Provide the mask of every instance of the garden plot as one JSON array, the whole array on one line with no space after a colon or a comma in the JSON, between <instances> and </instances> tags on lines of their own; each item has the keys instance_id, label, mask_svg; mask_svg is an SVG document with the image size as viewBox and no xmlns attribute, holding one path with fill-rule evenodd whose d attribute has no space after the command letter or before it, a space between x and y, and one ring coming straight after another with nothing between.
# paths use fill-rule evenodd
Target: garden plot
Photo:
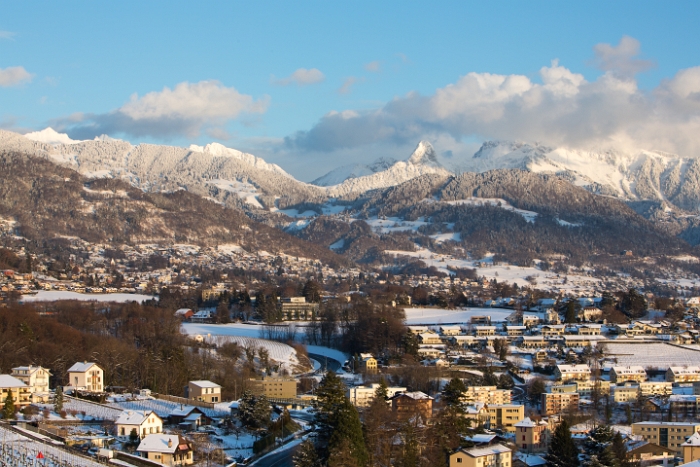
<instances>
[{"instance_id":1,"label":"garden plot","mask_svg":"<svg viewBox=\"0 0 700 467\"><path fill-rule=\"evenodd\" d=\"M664 371L671 366L696 366L700 365L700 351L681 347L665 343L654 343L646 342L642 343L624 342L604 342L605 354L606 355L617 359L618 364L624 366L637 365L641 365L646 368L650 367L654 367Z\"/></svg>"},{"instance_id":2,"label":"garden plot","mask_svg":"<svg viewBox=\"0 0 700 467\"><path fill-rule=\"evenodd\" d=\"M68 452L46 443L35 441L4 428L0 427L0 442L2 449L0 449L0 464L15 467L32 467L38 465L45 467L98 467L102 465L94 461ZM40 452L43 458L36 459Z\"/></svg>"},{"instance_id":3,"label":"garden plot","mask_svg":"<svg viewBox=\"0 0 700 467\"><path fill-rule=\"evenodd\" d=\"M66 413L65 420L76 419L87 421L98 421L106 420L113 421L118 418L122 411L121 409L66 397L63 404L63 409ZM39 407L53 411L55 407L51 404L40 404ZM57 418L60 416L52 412L49 418Z\"/></svg>"}]
</instances>

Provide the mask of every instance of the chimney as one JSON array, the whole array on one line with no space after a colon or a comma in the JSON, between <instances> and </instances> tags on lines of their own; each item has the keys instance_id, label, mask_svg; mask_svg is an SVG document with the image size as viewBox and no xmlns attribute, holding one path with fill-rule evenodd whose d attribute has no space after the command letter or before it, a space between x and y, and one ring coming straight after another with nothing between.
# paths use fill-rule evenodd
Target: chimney
<instances>
[{"instance_id":1,"label":"chimney","mask_svg":"<svg viewBox=\"0 0 700 467\"><path fill-rule=\"evenodd\" d=\"M168 440L168 448L172 448L172 440L170 437Z\"/></svg>"}]
</instances>

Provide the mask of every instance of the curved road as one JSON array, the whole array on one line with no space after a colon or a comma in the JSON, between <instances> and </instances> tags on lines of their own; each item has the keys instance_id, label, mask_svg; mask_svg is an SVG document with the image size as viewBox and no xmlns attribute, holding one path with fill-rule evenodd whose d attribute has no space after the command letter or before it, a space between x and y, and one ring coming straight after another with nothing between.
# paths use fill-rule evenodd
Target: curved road
<instances>
[{"instance_id":1,"label":"curved road","mask_svg":"<svg viewBox=\"0 0 700 467\"><path fill-rule=\"evenodd\" d=\"M338 362L337 360L320 355L311 353L307 355L312 359L318 361L321 365L322 370L326 368L332 370L337 373L342 367L343 362Z\"/></svg>"}]
</instances>

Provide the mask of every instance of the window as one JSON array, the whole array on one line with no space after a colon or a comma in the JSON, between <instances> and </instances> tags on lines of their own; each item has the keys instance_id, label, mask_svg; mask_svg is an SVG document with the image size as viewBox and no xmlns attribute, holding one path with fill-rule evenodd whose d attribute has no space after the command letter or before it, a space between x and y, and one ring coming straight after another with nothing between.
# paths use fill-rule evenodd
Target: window
<instances>
[{"instance_id":1,"label":"window","mask_svg":"<svg viewBox=\"0 0 700 467\"><path fill-rule=\"evenodd\" d=\"M458 463L462 463L463 461L463 459L459 457L456 459L457 464Z\"/></svg>"}]
</instances>

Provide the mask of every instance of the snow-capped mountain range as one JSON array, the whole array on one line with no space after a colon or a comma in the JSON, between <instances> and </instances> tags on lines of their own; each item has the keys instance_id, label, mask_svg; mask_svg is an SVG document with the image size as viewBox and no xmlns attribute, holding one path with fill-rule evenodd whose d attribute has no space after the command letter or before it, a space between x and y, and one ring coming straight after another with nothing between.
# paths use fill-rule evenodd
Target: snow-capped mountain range
<instances>
[{"instance_id":1,"label":"snow-capped mountain range","mask_svg":"<svg viewBox=\"0 0 700 467\"><path fill-rule=\"evenodd\" d=\"M654 200L689 211L698 211L700 206L700 160L651 151L640 151L632 154L612 151L588 151L548 147L544 145L513 142L487 142L471 157L442 162L429 142L421 141L408 159L403 161L381 158L371 165L356 164L339 167L311 183L300 182L280 167L255 156L214 143L203 146L192 145L188 148L160 145L142 144L136 145L104 136L88 141L74 141L64 134L48 129L23 135L0 130L0 150L13 150L43 157L75 169L89 177L117 177L127 180L135 186L148 191L169 191L184 189L227 203L234 203L250 209L276 210L306 202L319 203L331 198L353 199L368 191L395 186L422 175L433 174L447 177L455 173L468 172L485 172L495 169L517 169L540 173L553 173L576 185L598 194L616 197L626 201Z\"/></svg>"}]
</instances>

